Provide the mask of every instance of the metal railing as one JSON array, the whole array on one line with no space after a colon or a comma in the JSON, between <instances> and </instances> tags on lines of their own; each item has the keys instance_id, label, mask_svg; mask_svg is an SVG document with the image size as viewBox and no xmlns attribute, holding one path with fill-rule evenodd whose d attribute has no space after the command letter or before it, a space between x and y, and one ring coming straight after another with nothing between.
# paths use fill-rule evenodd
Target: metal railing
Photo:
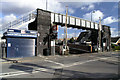
<instances>
[{"instance_id":1,"label":"metal railing","mask_svg":"<svg viewBox=\"0 0 120 80\"><path fill-rule=\"evenodd\" d=\"M23 24L31 20L36 18L37 11L35 10L33 11L32 11L22 15L23 16L19 16L17 19L6 24L3 24L2 27L1 31L4 32L8 29L11 28L13 28L18 27L18 26Z\"/></svg>"},{"instance_id":2,"label":"metal railing","mask_svg":"<svg viewBox=\"0 0 120 80\"><path fill-rule=\"evenodd\" d=\"M82 38L80 42L80 43L84 43L84 41L88 39L90 37L92 32L90 31L85 35L86 36Z\"/></svg>"}]
</instances>

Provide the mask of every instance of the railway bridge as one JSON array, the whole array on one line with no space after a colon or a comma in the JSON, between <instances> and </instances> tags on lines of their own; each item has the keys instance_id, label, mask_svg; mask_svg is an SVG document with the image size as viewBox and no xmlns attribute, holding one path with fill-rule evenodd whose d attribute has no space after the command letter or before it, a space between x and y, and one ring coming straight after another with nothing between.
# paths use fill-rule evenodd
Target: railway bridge
<instances>
[{"instance_id":1,"label":"railway bridge","mask_svg":"<svg viewBox=\"0 0 120 80\"><path fill-rule=\"evenodd\" d=\"M23 15L16 20L9 23L5 25L3 25L2 31L4 31L4 32L8 29L19 29L20 27L24 27L27 23L28 25L28 30L34 30L38 32L37 37L37 48L36 55L43 55L44 50L49 48L50 50L50 52L55 51L55 50L51 48L56 46L55 45L52 41L56 39L51 37L52 35L56 35L52 33L53 25L58 25L65 26L65 23L66 15L58 13L55 13L53 12L40 9L36 9L36 10L30 12L24 15ZM99 28L99 24L95 22L90 21L83 19L82 19L78 17L71 16L67 16L67 27L70 27L80 29L87 30L91 31L91 36L88 37L91 37L92 45L93 46L98 46L98 42L99 36L98 37L99 32L98 34ZM102 42L100 46L101 46L103 51L107 49L109 52L111 47L110 44L111 35L110 32L110 27L105 25L102 25L101 36L101 42ZM85 39L80 39L83 40ZM78 40L79 42L79 39Z\"/></svg>"}]
</instances>

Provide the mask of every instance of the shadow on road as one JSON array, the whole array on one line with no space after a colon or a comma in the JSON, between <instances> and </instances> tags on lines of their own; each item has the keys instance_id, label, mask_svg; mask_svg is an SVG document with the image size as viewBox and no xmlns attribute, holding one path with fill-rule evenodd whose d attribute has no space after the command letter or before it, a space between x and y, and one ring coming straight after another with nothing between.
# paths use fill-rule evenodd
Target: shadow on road
<instances>
[{"instance_id":1,"label":"shadow on road","mask_svg":"<svg viewBox=\"0 0 120 80\"><path fill-rule=\"evenodd\" d=\"M29 72L27 73L32 73L33 69L32 67L29 67L21 65L12 65L8 68L13 69L15 69L20 71Z\"/></svg>"},{"instance_id":2,"label":"shadow on road","mask_svg":"<svg viewBox=\"0 0 120 80\"><path fill-rule=\"evenodd\" d=\"M60 68L60 69L54 69L54 68L51 68L47 66L42 66L37 64L33 64L33 63L19 63L19 64L18 63L17 64L14 64L9 67L11 69L16 69L16 70L25 71L25 72L32 73L33 70L33 67L38 67L38 68L45 68L45 69L49 69L55 71L53 73L52 72L47 72L47 71L40 71L40 72L44 72L49 74L53 74L53 80L58 80L58 78L93 78L88 80L94 80L94 78L118 78L118 75L113 73L108 73L106 72L106 73L92 73L92 72L81 72L81 71L75 71L75 70L65 70L66 69ZM68 80L68 79L64 79L64 80ZM56 77L57 79L55 79ZM71 80L71 79L69 79L69 80ZM28 66L30 66L28 67Z\"/></svg>"},{"instance_id":3,"label":"shadow on road","mask_svg":"<svg viewBox=\"0 0 120 80\"><path fill-rule=\"evenodd\" d=\"M52 69L54 69L49 67L48 67L35 64L31 63L19 63L22 65L35 67L41 68Z\"/></svg>"},{"instance_id":4,"label":"shadow on road","mask_svg":"<svg viewBox=\"0 0 120 80\"><path fill-rule=\"evenodd\" d=\"M16 63L18 64L14 64L9 67L11 69L13 69L26 72L33 74L32 73L34 69L34 67L41 68L49 69L54 70L56 69L54 69L49 67L37 65L38 64L26 63ZM54 74L49 72L43 71L42 71L38 70L41 72L45 72L50 74Z\"/></svg>"},{"instance_id":5,"label":"shadow on road","mask_svg":"<svg viewBox=\"0 0 120 80\"><path fill-rule=\"evenodd\" d=\"M98 79L101 78L118 78L118 75L113 73L106 73L108 72L104 73L99 73L85 72L78 71L68 70L63 70L63 73L65 73L61 76L65 76L63 77L67 76L71 78L93 78L91 79L98 78Z\"/></svg>"}]
</instances>

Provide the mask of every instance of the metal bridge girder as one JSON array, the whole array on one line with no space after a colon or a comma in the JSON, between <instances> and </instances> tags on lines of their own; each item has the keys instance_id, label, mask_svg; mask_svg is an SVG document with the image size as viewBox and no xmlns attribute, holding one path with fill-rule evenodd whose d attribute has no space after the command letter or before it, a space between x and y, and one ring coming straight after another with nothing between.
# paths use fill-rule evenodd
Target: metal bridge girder
<instances>
[{"instance_id":1,"label":"metal bridge girder","mask_svg":"<svg viewBox=\"0 0 120 80\"><path fill-rule=\"evenodd\" d=\"M98 30L99 24L97 23L86 20L76 17L70 16L68 16L67 19L67 24L70 26L78 26L75 28L82 28L92 30L90 29ZM66 18L64 14L55 13L51 12L51 23L61 24L61 25L65 24L65 18Z\"/></svg>"}]
</instances>

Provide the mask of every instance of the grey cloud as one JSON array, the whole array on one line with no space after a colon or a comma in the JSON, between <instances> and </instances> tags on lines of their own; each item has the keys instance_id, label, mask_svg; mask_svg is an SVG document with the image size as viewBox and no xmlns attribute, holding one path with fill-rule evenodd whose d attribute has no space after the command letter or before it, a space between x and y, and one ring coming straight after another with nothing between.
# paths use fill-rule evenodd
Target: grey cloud
<instances>
[{"instance_id":1,"label":"grey cloud","mask_svg":"<svg viewBox=\"0 0 120 80\"><path fill-rule=\"evenodd\" d=\"M25 13L30 11L34 9L34 8L28 6L24 7L25 6L21 7L16 4L20 4L16 2L4 2L6 3L2 3L2 14L4 15L8 15L13 13L14 14L17 16L18 16Z\"/></svg>"}]
</instances>

